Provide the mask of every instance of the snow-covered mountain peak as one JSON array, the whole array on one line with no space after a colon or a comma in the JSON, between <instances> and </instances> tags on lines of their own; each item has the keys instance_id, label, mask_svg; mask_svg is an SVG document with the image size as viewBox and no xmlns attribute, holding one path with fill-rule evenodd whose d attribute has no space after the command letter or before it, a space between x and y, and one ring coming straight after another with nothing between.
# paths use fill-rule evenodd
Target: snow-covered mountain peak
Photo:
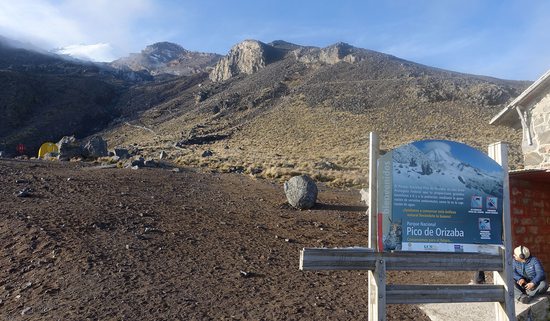
<instances>
[{"instance_id":1,"label":"snow-covered mountain peak","mask_svg":"<svg viewBox=\"0 0 550 321\"><path fill-rule=\"evenodd\" d=\"M426 157L438 164L443 164L454 166L459 165L460 161L453 157L450 151L441 149L432 149L426 153Z\"/></svg>"},{"instance_id":2,"label":"snow-covered mountain peak","mask_svg":"<svg viewBox=\"0 0 550 321\"><path fill-rule=\"evenodd\" d=\"M436 141L426 143L421 149L411 144L400 147L392 151L392 155L394 172L394 182L403 182L406 186L412 179L416 183L420 183L431 186L441 186L465 189L473 193L481 191L489 195L502 195L502 174L497 172L491 172L468 163L461 161L453 156L450 145L443 142Z\"/></svg>"}]
</instances>

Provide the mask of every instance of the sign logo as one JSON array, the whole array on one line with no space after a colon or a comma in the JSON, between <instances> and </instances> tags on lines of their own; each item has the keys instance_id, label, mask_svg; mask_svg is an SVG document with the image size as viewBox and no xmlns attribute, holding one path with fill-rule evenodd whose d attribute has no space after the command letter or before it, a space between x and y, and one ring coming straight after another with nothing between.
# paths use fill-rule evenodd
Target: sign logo
<instances>
[{"instance_id":1,"label":"sign logo","mask_svg":"<svg viewBox=\"0 0 550 321\"><path fill-rule=\"evenodd\" d=\"M498 201L497 197L496 197L491 196L487 197L487 209L490 210L497 210L498 206L497 205L497 201Z\"/></svg>"},{"instance_id":2,"label":"sign logo","mask_svg":"<svg viewBox=\"0 0 550 321\"><path fill-rule=\"evenodd\" d=\"M484 207L481 205L483 204L482 199L483 199L482 196L477 195L473 195L471 199L471 207L474 208L480 208Z\"/></svg>"}]
</instances>

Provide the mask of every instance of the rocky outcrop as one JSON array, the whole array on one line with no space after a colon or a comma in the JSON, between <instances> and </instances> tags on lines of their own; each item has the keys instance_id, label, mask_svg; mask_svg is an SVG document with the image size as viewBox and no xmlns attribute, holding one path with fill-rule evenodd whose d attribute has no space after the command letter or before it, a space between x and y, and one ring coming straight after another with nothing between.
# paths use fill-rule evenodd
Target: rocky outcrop
<instances>
[{"instance_id":1,"label":"rocky outcrop","mask_svg":"<svg viewBox=\"0 0 550 321\"><path fill-rule=\"evenodd\" d=\"M201 145L214 142L225 139L229 137L229 135L225 134L212 134L208 135L200 136L194 135L190 135L189 137L178 142L176 144L177 147L184 147L190 145Z\"/></svg>"},{"instance_id":2,"label":"rocky outcrop","mask_svg":"<svg viewBox=\"0 0 550 321\"><path fill-rule=\"evenodd\" d=\"M66 136L61 139L57 144L58 148L57 159L66 161L74 158L82 158L95 159L101 157L108 156L107 143L102 137L96 135L87 140L84 145L73 136Z\"/></svg>"},{"instance_id":3,"label":"rocky outcrop","mask_svg":"<svg viewBox=\"0 0 550 321\"><path fill-rule=\"evenodd\" d=\"M129 150L124 148L115 148L112 153L114 154L112 155L121 159L127 159L131 157Z\"/></svg>"},{"instance_id":4,"label":"rocky outcrop","mask_svg":"<svg viewBox=\"0 0 550 321\"><path fill-rule=\"evenodd\" d=\"M464 78L452 77L444 79L433 77L423 77L425 78L415 80L416 84L407 88L404 94L415 100L423 102L432 102L451 101L466 100L481 106L493 106L503 104L510 100L512 96L515 92L513 88L506 86L499 85L478 79L472 79L468 80Z\"/></svg>"},{"instance_id":5,"label":"rocky outcrop","mask_svg":"<svg viewBox=\"0 0 550 321\"><path fill-rule=\"evenodd\" d=\"M107 142L100 136L93 136L93 137L89 139L83 147L83 156L90 158L96 158L101 157L108 156Z\"/></svg>"},{"instance_id":6,"label":"rocky outcrop","mask_svg":"<svg viewBox=\"0 0 550 321\"><path fill-rule=\"evenodd\" d=\"M308 64L315 63L335 64L341 62L355 63L362 60L360 53L356 48L346 43L340 42L322 49L313 47L302 47L297 49L292 52L297 60Z\"/></svg>"},{"instance_id":7,"label":"rocky outcrop","mask_svg":"<svg viewBox=\"0 0 550 321\"><path fill-rule=\"evenodd\" d=\"M355 63L363 60L365 56L365 50L356 48L346 43L340 42L322 49L317 47L301 46L278 40L269 44L265 44L259 41L253 40L245 40L232 48L227 56L220 60L210 74L210 79L214 81L225 81L239 74L252 74L263 68L268 64L283 58L288 55L293 56L298 61L309 64L319 63L328 64L335 64L341 62Z\"/></svg>"},{"instance_id":8,"label":"rocky outcrop","mask_svg":"<svg viewBox=\"0 0 550 321\"><path fill-rule=\"evenodd\" d=\"M74 136L64 136L57 144L59 152L58 159L61 160L67 161L72 158L81 157L83 153L83 150L81 145Z\"/></svg>"},{"instance_id":9,"label":"rocky outcrop","mask_svg":"<svg viewBox=\"0 0 550 321\"><path fill-rule=\"evenodd\" d=\"M154 76L165 74L180 76L185 76L207 71L221 59L221 55L210 53L195 52L187 50L176 44L168 42L160 42L148 46L139 53L134 53L126 57L115 60L110 65L115 68L120 69L129 69L135 71L145 71Z\"/></svg>"},{"instance_id":10,"label":"rocky outcrop","mask_svg":"<svg viewBox=\"0 0 550 321\"><path fill-rule=\"evenodd\" d=\"M230 78L240 74L252 74L265 67L266 65L283 57L286 51L255 40L245 40L232 48L227 56L222 59L218 63L210 73L210 79L216 82L228 80Z\"/></svg>"}]
</instances>

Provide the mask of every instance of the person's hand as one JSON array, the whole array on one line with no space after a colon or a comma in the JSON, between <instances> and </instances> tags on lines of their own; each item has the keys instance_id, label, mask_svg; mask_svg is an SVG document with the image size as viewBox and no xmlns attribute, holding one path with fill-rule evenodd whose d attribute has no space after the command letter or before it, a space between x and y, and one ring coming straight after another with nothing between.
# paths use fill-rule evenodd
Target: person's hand
<instances>
[{"instance_id":1,"label":"person's hand","mask_svg":"<svg viewBox=\"0 0 550 321\"><path fill-rule=\"evenodd\" d=\"M522 278L523 279L519 279L517 282L518 285L520 286L524 286L525 283L526 285L526 280Z\"/></svg>"},{"instance_id":2,"label":"person's hand","mask_svg":"<svg viewBox=\"0 0 550 321\"><path fill-rule=\"evenodd\" d=\"M528 290L533 290L535 288L535 284L533 283L530 283L526 284L525 288Z\"/></svg>"}]
</instances>

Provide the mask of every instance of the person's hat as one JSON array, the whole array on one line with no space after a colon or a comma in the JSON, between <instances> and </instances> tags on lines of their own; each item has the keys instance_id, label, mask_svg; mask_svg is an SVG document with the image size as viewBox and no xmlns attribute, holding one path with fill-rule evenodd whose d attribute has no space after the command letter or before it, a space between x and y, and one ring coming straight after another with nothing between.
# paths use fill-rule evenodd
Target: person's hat
<instances>
[{"instance_id":1,"label":"person's hat","mask_svg":"<svg viewBox=\"0 0 550 321\"><path fill-rule=\"evenodd\" d=\"M520 245L514 249L514 255L522 259L527 259L530 255L530 251L527 247Z\"/></svg>"}]
</instances>

